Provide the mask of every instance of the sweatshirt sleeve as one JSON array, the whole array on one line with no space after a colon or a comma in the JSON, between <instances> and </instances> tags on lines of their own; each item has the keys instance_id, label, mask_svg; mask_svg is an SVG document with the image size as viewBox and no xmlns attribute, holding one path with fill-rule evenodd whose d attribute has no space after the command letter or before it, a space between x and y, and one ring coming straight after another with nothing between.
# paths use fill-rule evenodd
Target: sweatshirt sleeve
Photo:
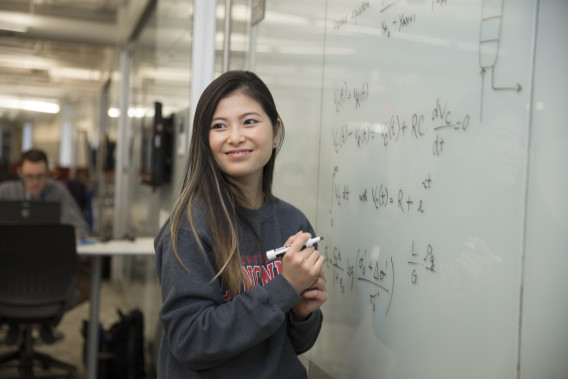
<instances>
[{"instance_id":1,"label":"sweatshirt sleeve","mask_svg":"<svg viewBox=\"0 0 568 379\"><path fill-rule=\"evenodd\" d=\"M292 311L288 312L288 320L289 330L288 335L297 354L301 354L309 350L315 344L321 328L323 320L323 314L320 308L311 313L307 320L298 322L293 319ZM312 226L306 218L307 230L313 237L317 236ZM316 245L318 249L320 248Z\"/></svg>"},{"instance_id":2,"label":"sweatshirt sleeve","mask_svg":"<svg viewBox=\"0 0 568 379\"><path fill-rule=\"evenodd\" d=\"M315 344L321 328L323 320L323 315L321 309L317 309L316 311L312 312L306 320L302 321L294 321L293 316L291 312L288 313L289 330L288 334L297 354L301 354L309 350Z\"/></svg>"},{"instance_id":3,"label":"sweatshirt sleeve","mask_svg":"<svg viewBox=\"0 0 568 379\"><path fill-rule=\"evenodd\" d=\"M189 227L181 228L178 237L178 249L183 262L190 272L185 270L175 257L168 228L166 226L156 244L158 274L161 280L163 303L160 316L164 326L164 336L172 353L177 360L187 365L194 370L202 370L214 367L258 344L286 325L286 319L288 312L301 298L289 283L282 276L276 276L264 286L256 286L226 302L223 298L219 279L212 280L216 273L214 263L201 252ZM210 254L210 243L205 236L204 245L206 254Z\"/></svg>"}]
</instances>

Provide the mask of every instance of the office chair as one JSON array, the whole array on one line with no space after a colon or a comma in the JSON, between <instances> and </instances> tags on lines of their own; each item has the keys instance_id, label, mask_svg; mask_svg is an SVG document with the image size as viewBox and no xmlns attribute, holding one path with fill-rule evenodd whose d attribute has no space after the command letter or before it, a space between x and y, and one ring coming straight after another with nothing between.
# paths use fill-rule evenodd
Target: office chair
<instances>
[{"instance_id":1,"label":"office chair","mask_svg":"<svg viewBox=\"0 0 568 379\"><path fill-rule=\"evenodd\" d=\"M37 378L34 374L34 363L39 362L44 370L51 368L63 369L66 374L57 377L77 378L76 367L39 352L33 350L32 328L35 324L44 323L56 324L64 314L70 295L74 290L77 265L76 243L74 229L71 225L51 224L40 225L0 225L0 323L17 323L23 332L23 341L17 351L0 356L0 370L7 362L17 361L21 378ZM52 377L53 370L43 371Z\"/></svg>"}]
</instances>

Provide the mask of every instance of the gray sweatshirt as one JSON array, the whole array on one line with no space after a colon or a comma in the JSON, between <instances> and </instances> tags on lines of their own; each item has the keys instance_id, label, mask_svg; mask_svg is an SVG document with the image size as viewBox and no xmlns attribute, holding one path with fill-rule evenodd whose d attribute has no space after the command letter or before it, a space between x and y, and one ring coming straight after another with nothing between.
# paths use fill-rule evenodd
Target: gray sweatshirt
<instances>
[{"instance_id":1,"label":"gray sweatshirt","mask_svg":"<svg viewBox=\"0 0 568 379\"><path fill-rule=\"evenodd\" d=\"M206 256L200 251L187 220L182 223L178 237L178 249L182 260L188 269L189 273L177 261L172 248L169 220L162 228L155 240L155 248L157 256L157 273L161 282L163 303L160 315L164 328L164 333L159 354L158 377L163 379L198 378L306 378L307 374L297 355L309 350L315 342L319 333L323 317L320 309L311 314L307 320L300 322L293 321L290 311L302 298L281 274L281 264L279 260L267 262L264 251L282 246L290 236L300 231L313 233L313 229L307 219L300 211L289 204L279 200L267 200L259 210L242 209L260 237L262 246L258 248L256 239L247 227L240 230L242 267L254 284L253 288L247 288L231 300L220 279L211 281L218 271L211 250L212 244L210 230L202 216L198 212L196 218L198 230L203 239Z\"/></svg>"}]
</instances>

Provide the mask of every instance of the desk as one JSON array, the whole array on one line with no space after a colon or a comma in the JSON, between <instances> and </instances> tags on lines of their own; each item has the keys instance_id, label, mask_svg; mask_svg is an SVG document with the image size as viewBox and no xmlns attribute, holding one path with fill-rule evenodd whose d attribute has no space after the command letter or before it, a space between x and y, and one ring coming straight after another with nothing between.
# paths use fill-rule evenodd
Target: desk
<instances>
[{"instance_id":1,"label":"desk","mask_svg":"<svg viewBox=\"0 0 568 379\"><path fill-rule=\"evenodd\" d=\"M87 379L97 379L98 360L97 357L98 353L99 333L98 327L99 319L99 311L100 289L102 270L102 257L107 256L150 255L154 254L153 238L145 238L137 238L133 241L125 240L113 240L106 242L97 242L93 244L81 245L77 246L77 254L92 257L90 299L90 312L88 333L87 358Z\"/></svg>"}]
</instances>

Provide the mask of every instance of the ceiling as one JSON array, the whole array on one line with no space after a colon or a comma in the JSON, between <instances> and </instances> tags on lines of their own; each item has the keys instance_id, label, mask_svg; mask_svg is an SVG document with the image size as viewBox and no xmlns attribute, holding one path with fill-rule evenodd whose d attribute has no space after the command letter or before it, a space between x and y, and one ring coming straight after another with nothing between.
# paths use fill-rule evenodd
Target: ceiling
<instances>
[{"instance_id":1,"label":"ceiling","mask_svg":"<svg viewBox=\"0 0 568 379\"><path fill-rule=\"evenodd\" d=\"M1 0L0 5L0 120L16 123L21 123L41 117L49 117L48 114L15 109L11 107L17 101L20 106L25 100L54 102L60 104L66 101L74 102L95 97L107 80L108 72L114 65L117 41L117 17L118 7L126 0Z\"/></svg>"}]
</instances>

